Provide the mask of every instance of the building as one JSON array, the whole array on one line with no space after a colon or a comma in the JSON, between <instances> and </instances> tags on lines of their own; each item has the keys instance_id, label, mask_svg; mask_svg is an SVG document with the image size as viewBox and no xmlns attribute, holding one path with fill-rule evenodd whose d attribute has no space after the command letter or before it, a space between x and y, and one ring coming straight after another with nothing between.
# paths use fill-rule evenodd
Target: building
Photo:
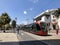
<instances>
[{"instance_id":1,"label":"building","mask_svg":"<svg viewBox=\"0 0 60 45\"><path fill-rule=\"evenodd\" d=\"M55 12L54 14L55 10L58 10L56 9L50 9L52 10L47 10L43 12L35 17L34 16L34 21L37 21L35 20L40 21L46 22L48 27L49 27L49 29L55 30L56 28L57 22L59 25L59 29L60 27L60 22L57 21L60 21L60 19L57 20L56 16L55 18Z\"/></svg>"}]
</instances>

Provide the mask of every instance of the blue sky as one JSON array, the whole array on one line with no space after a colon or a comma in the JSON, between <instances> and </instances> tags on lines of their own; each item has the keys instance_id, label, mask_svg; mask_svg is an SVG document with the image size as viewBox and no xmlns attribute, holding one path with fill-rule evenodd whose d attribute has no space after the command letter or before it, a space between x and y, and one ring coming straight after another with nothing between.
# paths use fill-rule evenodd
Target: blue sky
<instances>
[{"instance_id":1,"label":"blue sky","mask_svg":"<svg viewBox=\"0 0 60 45\"><path fill-rule=\"evenodd\" d=\"M17 17L17 24L27 23L26 22L26 21L31 22L32 22L33 18L42 12L48 9L53 9L60 8L60 0L0 0L0 15L5 12L7 12L12 19L12 20L16 18L14 17Z\"/></svg>"}]
</instances>

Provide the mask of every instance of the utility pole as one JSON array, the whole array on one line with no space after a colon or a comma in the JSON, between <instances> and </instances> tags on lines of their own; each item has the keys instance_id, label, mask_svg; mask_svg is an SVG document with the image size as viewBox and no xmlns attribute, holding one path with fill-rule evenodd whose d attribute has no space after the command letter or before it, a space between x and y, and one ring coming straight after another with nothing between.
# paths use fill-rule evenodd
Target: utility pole
<instances>
[{"instance_id":1,"label":"utility pole","mask_svg":"<svg viewBox=\"0 0 60 45\"><path fill-rule=\"evenodd\" d=\"M16 25L17 27L17 17L15 17Z\"/></svg>"}]
</instances>

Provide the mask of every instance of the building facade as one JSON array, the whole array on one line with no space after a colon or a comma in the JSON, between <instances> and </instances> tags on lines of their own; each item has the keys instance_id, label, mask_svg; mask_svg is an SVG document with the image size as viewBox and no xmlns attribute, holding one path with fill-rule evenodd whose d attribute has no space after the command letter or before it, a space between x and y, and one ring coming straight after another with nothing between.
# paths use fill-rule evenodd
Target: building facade
<instances>
[{"instance_id":1,"label":"building facade","mask_svg":"<svg viewBox=\"0 0 60 45\"><path fill-rule=\"evenodd\" d=\"M54 14L55 10L58 10L56 9L50 9L52 10L47 10L44 12L43 12L37 16L35 18L34 16L34 21L37 21L35 20L46 22L48 27L50 28L48 29L55 30L56 28L57 22L58 24L60 29L60 21L59 23L60 19L57 20L56 16L55 18L55 12Z\"/></svg>"}]
</instances>

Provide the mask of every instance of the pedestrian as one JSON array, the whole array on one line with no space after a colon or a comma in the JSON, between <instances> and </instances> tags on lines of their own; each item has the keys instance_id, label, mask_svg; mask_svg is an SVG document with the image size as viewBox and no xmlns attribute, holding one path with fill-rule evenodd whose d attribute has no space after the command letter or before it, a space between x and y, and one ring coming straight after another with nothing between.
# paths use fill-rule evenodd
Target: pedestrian
<instances>
[{"instance_id":1,"label":"pedestrian","mask_svg":"<svg viewBox=\"0 0 60 45\"><path fill-rule=\"evenodd\" d=\"M5 33L5 29L3 32Z\"/></svg>"},{"instance_id":2,"label":"pedestrian","mask_svg":"<svg viewBox=\"0 0 60 45\"><path fill-rule=\"evenodd\" d=\"M17 27L17 32L19 35L19 27Z\"/></svg>"},{"instance_id":3,"label":"pedestrian","mask_svg":"<svg viewBox=\"0 0 60 45\"><path fill-rule=\"evenodd\" d=\"M56 33L58 36L59 27L60 26L56 25Z\"/></svg>"}]
</instances>

